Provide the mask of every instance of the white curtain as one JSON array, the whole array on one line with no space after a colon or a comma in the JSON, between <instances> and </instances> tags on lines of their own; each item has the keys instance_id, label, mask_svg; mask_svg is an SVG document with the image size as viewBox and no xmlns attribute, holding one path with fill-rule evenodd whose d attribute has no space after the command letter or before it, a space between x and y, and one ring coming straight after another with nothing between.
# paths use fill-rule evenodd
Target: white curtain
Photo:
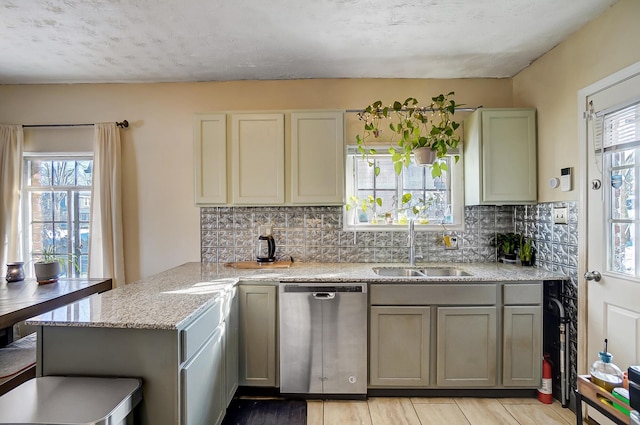
<instances>
[{"instance_id":1,"label":"white curtain","mask_svg":"<svg viewBox=\"0 0 640 425\"><path fill-rule=\"evenodd\" d=\"M89 262L88 273L90 278L112 278L114 287L121 286L125 284L121 195L121 146L120 131L115 123L100 123L95 125L94 136L94 153L89 254Z\"/></svg>"},{"instance_id":2,"label":"white curtain","mask_svg":"<svg viewBox=\"0 0 640 425\"><path fill-rule=\"evenodd\" d=\"M0 125L0 268L3 277L6 273L6 262L21 261L22 256L20 230L20 198L22 177L23 149L23 130L21 125Z\"/></svg>"}]
</instances>

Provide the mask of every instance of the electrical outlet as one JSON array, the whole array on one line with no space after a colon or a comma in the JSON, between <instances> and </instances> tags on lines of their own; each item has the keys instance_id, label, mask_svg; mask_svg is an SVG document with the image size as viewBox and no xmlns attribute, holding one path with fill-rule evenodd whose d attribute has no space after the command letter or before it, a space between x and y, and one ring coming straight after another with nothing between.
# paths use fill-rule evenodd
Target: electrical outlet
<instances>
[{"instance_id":1,"label":"electrical outlet","mask_svg":"<svg viewBox=\"0 0 640 425\"><path fill-rule=\"evenodd\" d=\"M568 216L568 209L567 207L563 207L561 208L554 208L553 211L553 216L554 224L567 224Z\"/></svg>"}]
</instances>

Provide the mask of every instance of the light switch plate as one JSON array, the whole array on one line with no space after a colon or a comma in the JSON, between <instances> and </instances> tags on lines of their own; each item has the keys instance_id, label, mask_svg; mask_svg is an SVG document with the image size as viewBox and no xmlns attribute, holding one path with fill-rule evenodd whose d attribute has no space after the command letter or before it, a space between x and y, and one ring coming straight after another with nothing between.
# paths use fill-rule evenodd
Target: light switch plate
<instances>
[{"instance_id":1,"label":"light switch plate","mask_svg":"<svg viewBox=\"0 0 640 425\"><path fill-rule=\"evenodd\" d=\"M567 224L568 216L568 208L566 207L562 207L560 208L554 208L553 211L553 218L554 224Z\"/></svg>"}]
</instances>

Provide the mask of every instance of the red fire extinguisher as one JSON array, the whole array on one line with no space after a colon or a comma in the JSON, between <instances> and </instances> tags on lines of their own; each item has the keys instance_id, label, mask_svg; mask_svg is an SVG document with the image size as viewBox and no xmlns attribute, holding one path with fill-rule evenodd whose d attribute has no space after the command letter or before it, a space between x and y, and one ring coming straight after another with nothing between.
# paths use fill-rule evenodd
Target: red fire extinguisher
<instances>
[{"instance_id":1,"label":"red fire extinguisher","mask_svg":"<svg viewBox=\"0 0 640 425\"><path fill-rule=\"evenodd\" d=\"M545 354L543 359L542 368L542 383L540 388L538 389L537 394L539 401L546 404L550 404L553 402L552 387L552 369L551 364L548 359L550 355Z\"/></svg>"}]
</instances>

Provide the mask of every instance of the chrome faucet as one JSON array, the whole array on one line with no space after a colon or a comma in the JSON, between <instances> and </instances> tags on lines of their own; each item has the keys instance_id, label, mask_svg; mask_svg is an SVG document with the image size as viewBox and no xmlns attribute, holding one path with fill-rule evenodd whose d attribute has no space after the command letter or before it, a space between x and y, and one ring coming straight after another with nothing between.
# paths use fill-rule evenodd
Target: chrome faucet
<instances>
[{"instance_id":1,"label":"chrome faucet","mask_svg":"<svg viewBox=\"0 0 640 425\"><path fill-rule=\"evenodd\" d=\"M408 227L408 238L409 256L409 260L410 266L416 266L415 249L415 233L414 220L409 218Z\"/></svg>"}]
</instances>

